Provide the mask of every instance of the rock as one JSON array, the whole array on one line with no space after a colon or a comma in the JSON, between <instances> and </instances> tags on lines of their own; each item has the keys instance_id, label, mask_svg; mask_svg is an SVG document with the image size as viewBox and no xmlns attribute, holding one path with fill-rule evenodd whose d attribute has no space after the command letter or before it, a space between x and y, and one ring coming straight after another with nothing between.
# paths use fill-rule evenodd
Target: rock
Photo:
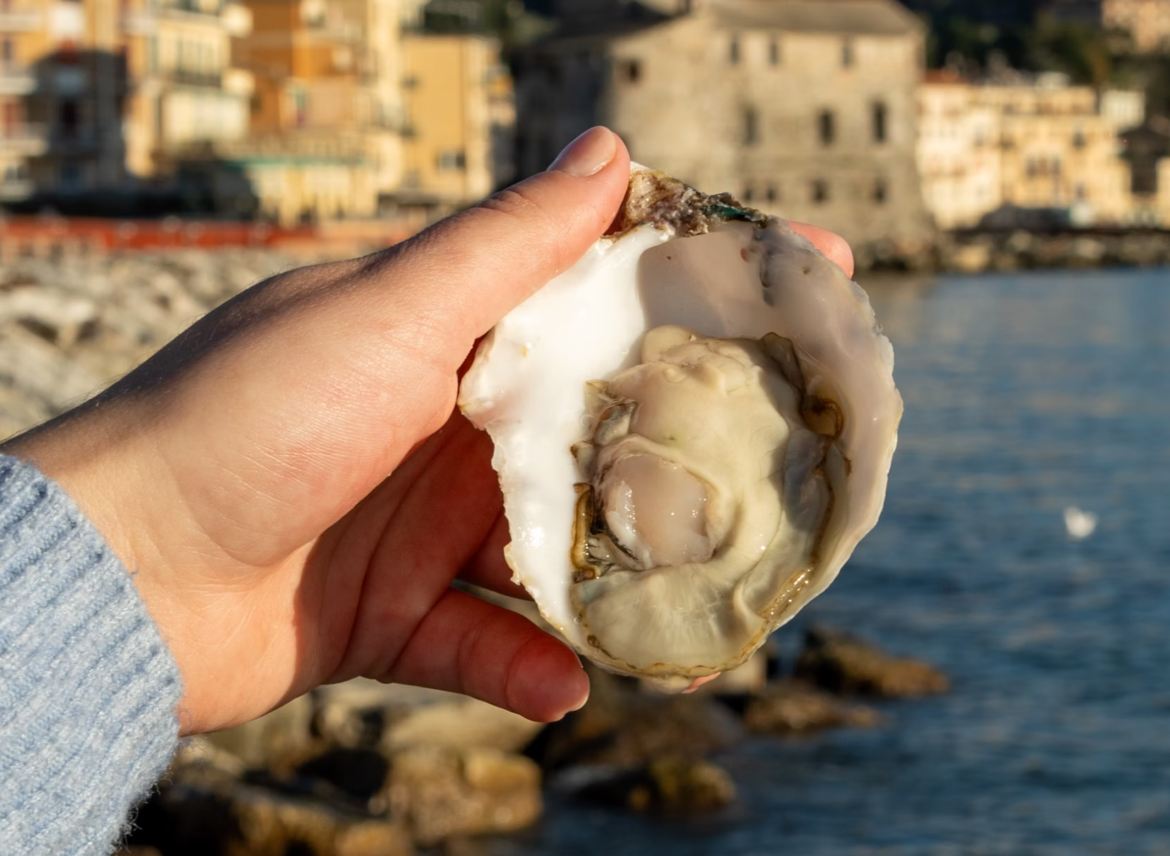
<instances>
[{"instance_id":1,"label":"rock","mask_svg":"<svg viewBox=\"0 0 1170 856\"><path fill-rule=\"evenodd\" d=\"M734 801L736 794L735 786L729 774L717 765L701 760L665 757L638 768L627 770L599 769L589 780L572 790L575 797L584 801L639 811L657 811L669 813L691 813L708 811L724 807Z\"/></svg>"},{"instance_id":2,"label":"rock","mask_svg":"<svg viewBox=\"0 0 1170 856\"><path fill-rule=\"evenodd\" d=\"M390 779L385 793L391 816L405 823L415 841L423 845L431 845L450 837L514 831L526 827L539 818L543 810L540 769L528 758L483 748L461 750L429 746L419 746L398 752L392 757Z\"/></svg>"},{"instance_id":3,"label":"rock","mask_svg":"<svg viewBox=\"0 0 1170 856\"><path fill-rule=\"evenodd\" d=\"M826 692L796 681L786 680L769 686L765 691L749 700L744 711L744 726L754 733L776 734L799 733L834 727L872 727L880 722L880 715L872 708L847 703Z\"/></svg>"},{"instance_id":4,"label":"rock","mask_svg":"<svg viewBox=\"0 0 1170 856\"><path fill-rule=\"evenodd\" d=\"M529 748L528 754L537 760L545 770L554 771L572 766L589 765L636 769L660 757L677 755L694 760L730 746L742 736L742 728L730 710L710 696L701 694L673 696L639 692L635 680L618 678L589 667L592 690L589 702L580 710L549 726Z\"/></svg>"},{"instance_id":5,"label":"rock","mask_svg":"<svg viewBox=\"0 0 1170 856\"><path fill-rule=\"evenodd\" d=\"M284 856L291 853L312 853L316 856L406 856L414 850L402 825L321 801L248 785L188 781L184 773L140 809L130 844L155 847L166 856L203 856L218 853L227 856Z\"/></svg>"},{"instance_id":6,"label":"rock","mask_svg":"<svg viewBox=\"0 0 1170 856\"><path fill-rule=\"evenodd\" d=\"M854 636L821 628L812 628L807 633L804 647L796 662L795 677L835 693L846 694L851 693L881 697L917 697L941 693L949 689L949 679L933 666L920 661L888 655Z\"/></svg>"},{"instance_id":7,"label":"rock","mask_svg":"<svg viewBox=\"0 0 1170 856\"><path fill-rule=\"evenodd\" d=\"M949 270L967 273L975 273L987 270L992 265L992 246L984 241L970 244L958 245L949 252L945 265Z\"/></svg>"},{"instance_id":8,"label":"rock","mask_svg":"<svg viewBox=\"0 0 1170 856\"><path fill-rule=\"evenodd\" d=\"M326 782L351 798L377 812L383 811L386 807L375 799L385 786L390 765L388 759L379 752L360 749L339 749L328 750L306 761L296 768L295 776Z\"/></svg>"},{"instance_id":9,"label":"rock","mask_svg":"<svg viewBox=\"0 0 1170 856\"><path fill-rule=\"evenodd\" d=\"M314 730L323 740L333 746L353 748L379 748L389 754L410 746L427 745L462 749L476 747L492 748L506 752L520 751L544 726L484 702L452 693L380 683L368 680L355 680L323 688L314 693Z\"/></svg>"}]
</instances>

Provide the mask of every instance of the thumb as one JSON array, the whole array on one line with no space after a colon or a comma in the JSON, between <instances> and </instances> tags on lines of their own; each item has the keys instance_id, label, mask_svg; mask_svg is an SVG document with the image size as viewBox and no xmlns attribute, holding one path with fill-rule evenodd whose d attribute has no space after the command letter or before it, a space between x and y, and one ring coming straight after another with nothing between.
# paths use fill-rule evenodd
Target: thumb
<instances>
[{"instance_id":1,"label":"thumb","mask_svg":"<svg viewBox=\"0 0 1170 856\"><path fill-rule=\"evenodd\" d=\"M438 223L413 238L369 259L372 274L393 275L400 310L431 337L441 336L449 346L447 351L458 365L474 341L494 326L504 315L561 272L575 263L612 223L628 186L629 156L623 143L611 130L597 126L576 137L546 171L498 193L481 204Z\"/></svg>"}]
</instances>

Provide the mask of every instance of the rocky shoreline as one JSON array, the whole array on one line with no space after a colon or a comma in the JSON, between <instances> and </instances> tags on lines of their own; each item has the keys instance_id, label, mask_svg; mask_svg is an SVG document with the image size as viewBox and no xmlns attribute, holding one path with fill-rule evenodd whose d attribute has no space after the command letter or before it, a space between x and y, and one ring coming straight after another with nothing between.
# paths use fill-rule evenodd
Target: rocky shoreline
<instances>
[{"instance_id":1,"label":"rocky shoreline","mask_svg":"<svg viewBox=\"0 0 1170 856\"><path fill-rule=\"evenodd\" d=\"M1158 230L1132 231L1073 231L1054 233L1019 231L970 231L940 234L934 242L915 244L882 243L854 248L858 270L960 273L1002 272L1032 269L1053 269L1154 267L1170 265L1170 233Z\"/></svg>"},{"instance_id":2,"label":"rocky shoreline","mask_svg":"<svg viewBox=\"0 0 1170 856\"><path fill-rule=\"evenodd\" d=\"M888 714L873 706L874 700L913 698L947 691L947 677L926 663L891 656L849 635L813 628L792 667L783 671L767 649L742 669L689 696L666 696L642 690L638 682L591 670L593 692L586 707L546 727L462 696L360 680L319 689L241 728L188 741L156 794L140 808L125 856L193 856L214 853L248 856L297 853L324 856L404 856L414 853L476 854L475 836L518 832L540 819L549 790L573 804L629 811L685 815L719 810L736 801L736 782L710 757L753 735L796 737L827 728L879 726Z\"/></svg>"}]
</instances>

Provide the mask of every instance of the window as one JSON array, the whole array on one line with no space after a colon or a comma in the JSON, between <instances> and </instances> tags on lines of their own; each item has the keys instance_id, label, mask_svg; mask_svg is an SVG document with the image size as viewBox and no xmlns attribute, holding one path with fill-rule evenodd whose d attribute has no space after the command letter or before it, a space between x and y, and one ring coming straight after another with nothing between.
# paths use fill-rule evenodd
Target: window
<instances>
[{"instance_id":1,"label":"window","mask_svg":"<svg viewBox=\"0 0 1170 856\"><path fill-rule=\"evenodd\" d=\"M633 84L639 82L641 75L640 61L636 59L621 60L618 65L618 75L620 80L624 82Z\"/></svg>"},{"instance_id":2,"label":"window","mask_svg":"<svg viewBox=\"0 0 1170 856\"><path fill-rule=\"evenodd\" d=\"M775 185L769 184L766 189L765 193L765 197L768 202L776 202L779 198L779 194Z\"/></svg>"},{"instance_id":3,"label":"window","mask_svg":"<svg viewBox=\"0 0 1170 856\"><path fill-rule=\"evenodd\" d=\"M1087 141L1086 136L1083 130L1078 128L1074 132L1072 142L1073 147L1076 149L1082 149L1086 147Z\"/></svg>"},{"instance_id":4,"label":"window","mask_svg":"<svg viewBox=\"0 0 1170 856\"><path fill-rule=\"evenodd\" d=\"M835 137L835 118L832 110L822 110L818 116L817 124L819 141L824 146L828 146L834 143Z\"/></svg>"},{"instance_id":5,"label":"window","mask_svg":"<svg viewBox=\"0 0 1170 856\"><path fill-rule=\"evenodd\" d=\"M752 202L754 194L751 186L746 186L743 192L742 196L742 200L748 203Z\"/></svg>"},{"instance_id":6,"label":"window","mask_svg":"<svg viewBox=\"0 0 1170 856\"><path fill-rule=\"evenodd\" d=\"M740 46L738 36L733 35L729 43L728 58L730 64L737 65L740 60Z\"/></svg>"},{"instance_id":7,"label":"window","mask_svg":"<svg viewBox=\"0 0 1170 856\"><path fill-rule=\"evenodd\" d=\"M465 169L466 161L464 150L449 150L439 153L437 161L439 171L459 171Z\"/></svg>"},{"instance_id":8,"label":"window","mask_svg":"<svg viewBox=\"0 0 1170 856\"><path fill-rule=\"evenodd\" d=\"M811 193L812 201L817 204L823 204L829 201L830 195L830 190L828 182L823 179L816 179L812 182Z\"/></svg>"},{"instance_id":9,"label":"window","mask_svg":"<svg viewBox=\"0 0 1170 856\"><path fill-rule=\"evenodd\" d=\"M875 181L873 189L873 202L878 205L883 205L887 202L889 194L888 185L884 177L878 177Z\"/></svg>"},{"instance_id":10,"label":"window","mask_svg":"<svg viewBox=\"0 0 1170 856\"><path fill-rule=\"evenodd\" d=\"M0 62L5 67L10 66L14 60L14 45L12 39L5 35L0 41Z\"/></svg>"},{"instance_id":11,"label":"window","mask_svg":"<svg viewBox=\"0 0 1170 856\"><path fill-rule=\"evenodd\" d=\"M777 38L772 38L769 45L769 63L773 66L778 66L780 63L781 55L779 42Z\"/></svg>"},{"instance_id":12,"label":"window","mask_svg":"<svg viewBox=\"0 0 1170 856\"><path fill-rule=\"evenodd\" d=\"M853 40L849 39L845 39L842 44L842 50L841 55L842 67L847 68L853 68L855 60Z\"/></svg>"},{"instance_id":13,"label":"window","mask_svg":"<svg viewBox=\"0 0 1170 856\"><path fill-rule=\"evenodd\" d=\"M759 129L758 114L755 108L750 106L743 109L743 141L744 145L753 145L759 142Z\"/></svg>"},{"instance_id":14,"label":"window","mask_svg":"<svg viewBox=\"0 0 1170 856\"><path fill-rule=\"evenodd\" d=\"M875 143L880 144L887 142L887 125L888 111L885 103L880 101L873 104L872 113L872 129L873 139Z\"/></svg>"}]
</instances>

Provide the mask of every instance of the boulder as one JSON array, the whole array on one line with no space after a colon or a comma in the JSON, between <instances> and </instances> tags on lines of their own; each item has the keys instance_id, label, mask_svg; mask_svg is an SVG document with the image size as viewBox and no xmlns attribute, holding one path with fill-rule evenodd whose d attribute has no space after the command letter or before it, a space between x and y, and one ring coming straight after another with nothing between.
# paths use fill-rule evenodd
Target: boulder
<instances>
[{"instance_id":1,"label":"boulder","mask_svg":"<svg viewBox=\"0 0 1170 856\"><path fill-rule=\"evenodd\" d=\"M540 771L535 763L524 757L484 748L460 749L431 746L418 746L396 752L391 760L391 773L384 796L391 816L403 822L416 842L427 847L448 838L487 833L502 833L522 829L539 818L543 809Z\"/></svg>"},{"instance_id":2,"label":"boulder","mask_svg":"<svg viewBox=\"0 0 1170 856\"><path fill-rule=\"evenodd\" d=\"M735 800L736 790L730 775L720 767L707 761L676 757L663 757L640 767L629 769L595 768L590 775L575 785L570 779L566 783L571 793L582 801L633 810L685 814L715 810L726 806Z\"/></svg>"},{"instance_id":3,"label":"boulder","mask_svg":"<svg viewBox=\"0 0 1170 856\"><path fill-rule=\"evenodd\" d=\"M701 694L669 696L651 692L639 692L637 681L612 676L588 666L592 686L590 700L582 709L549 726L527 751L547 772L585 765L635 769L662 757L675 756L696 760L730 746L742 737L742 727L729 709L710 695Z\"/></svg>"},{"instance_id":4,"label":"boulder","mask_svg":"<svg viewBox=\"0 0 1170 856\"><path fill-rule=\"evenodd\" d=\"M368 812L338 792L298 793L293 785L287 790L250 784L239 777L243 762L201 740L181 751L159 792L139 809L130 846L156 848L164 856L204 856L209 853L230 856L284 856L289 853L312 853L316 856L406 856L414 850L403 826Z\"/></svg>"},{"instance_id":5,"label":"boulder","mask_svg":"<svg viewBox=\"0 0 1170 856\"><path fill-rule=\"evenodd\" d=\"M314 693L313 729L328 745L351 748L378 748L389 754L408 747L424 745L461 749L485 747L507 752L520 751L544 726L484 702L456 694L360 679L322 688Z\"/></svg>"},{"instance_id":6,"label":"boulder","mask_svg":"<svg viewBox=\"0 0 1170 856\"><path fill-rule=\"evenodd\" d=\"M798 681L784 680L770 686L760 694L749 699L744 710L744 725L751 732L769 734L784 734L801 733L835 727L872 727L880 722L880 715L872 708L845 702L833 695Z\"/></svg>"},{"instance_id":7,"label":"boulder","mask_svg":"<svg viewBox=\"0 0 1170 856\"><path fill-rule=\"evenodd\" d=\"M795 677L834 693L864 695L889 698L918 697L941 693L949 690L949 678L936 668L922 661L892 656L852 635L820 628L813 628L807 631L804 647L796 662Z\"/></svg>"}]
</instances>

